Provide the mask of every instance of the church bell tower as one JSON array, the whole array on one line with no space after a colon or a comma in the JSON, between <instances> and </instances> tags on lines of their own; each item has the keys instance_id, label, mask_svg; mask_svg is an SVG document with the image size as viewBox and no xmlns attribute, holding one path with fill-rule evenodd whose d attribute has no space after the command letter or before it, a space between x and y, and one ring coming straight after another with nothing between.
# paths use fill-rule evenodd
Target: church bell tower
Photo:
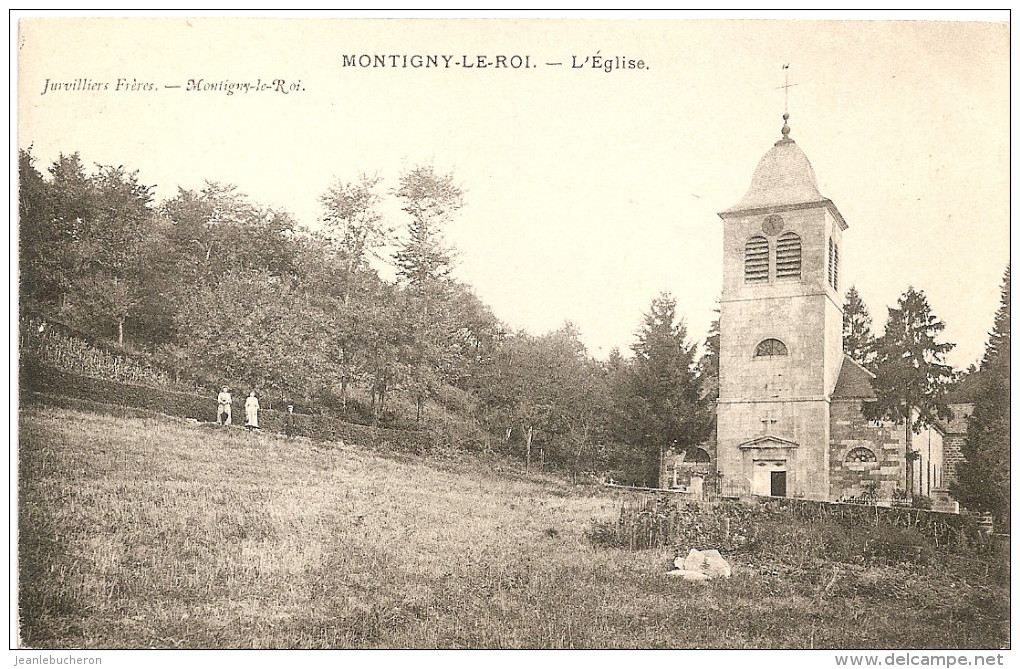
<instances>
[{"instance_id":1,"label":"church bell tower","mask_svg":"<svg viewBox=\"0 0 1020 669\"><path fill-rule=\"evenodd\" d=\"M783 114L782 137L763 155L754 172L749 189L736 205L719 213L724 229L724 266L720 321L720 390L717 408L717 459L724 492L829 499L829 462L830 400L842 363L842 308L839 255L846 223L834 204L819 193L815 174L805 154L790 137L789 114Z\"/></svg>"}]
</instances>

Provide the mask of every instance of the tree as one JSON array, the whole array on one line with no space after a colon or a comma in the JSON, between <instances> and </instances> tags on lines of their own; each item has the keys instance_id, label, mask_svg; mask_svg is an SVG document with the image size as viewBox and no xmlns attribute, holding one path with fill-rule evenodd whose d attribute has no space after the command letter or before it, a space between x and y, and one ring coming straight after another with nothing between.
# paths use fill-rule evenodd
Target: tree
<instances>
[{"instance_id":1,"label":"tree","mask_svg":"<svg viewBox=\"0 0 1020 669\"><path fill-rule=\"evenodd\" d=\"M405 347L404 366L408 373L408 384L416 400L418 420L421 420L424 403L449 376L450 355L456 328L451 299L453 284L450 276L453 254L443 240L442 231L454 213L463 206L463 190L454 183L453 174L438 175L432 165L421 165L402 173L395 195L402 203L402 210L410 216L407 238L403 240L394 257L399 281L406 291L405 318L409 345Z\"/></svg>"},{"instance_id":2,"label":"tree","mask_svg":"<svg viewBox=\"0 0 1020 669\"><path fill-rule=\"evenodd\" d=\"M512 435L518 431L524 443L525 466L530 469L534 449L537 443L544 459L546 448L550 449L552 459L565 463L579 463L583 449L598 432L598 422L605 413L600 410L599 373L587 357L576 328L569 322L559 329L542 336L533 336L523 332L506 337L478 367L474 386L486 413L486 423L501 434L509 453Z\"/></svg>"},{"instance_id":3,"label":"tree","mask_svg":"<svg viewBox=\"0 0 1020 669\"><path fill-rule=\"evenodd\" d=\"M444 226L451 220L453 214L463 206L463 190L454 183L453 174L439 175L431 165L421 165L402 173L395 195L402 201L402 208L411 218L408 228L408 235L395 255L399 279L419 291L428 293L435 289L447 278L452 267L452 252L444 243L442 236Z\"/></svg>"},{"instance_id":4,"label":"tree","mask_svg":"<svg viewBox=\"0 0 1020 669\"><path fill-rule=\"evenodd\" d=\"M710 329L705 341L705 349L698 364L698 373L706 398L715 401L719 396L719 366L720 344L720 319L718 314L710 325Z\"/></svg>"},{"instance_id":5,"label":"tree","mask_svg":"<svg viewBox=\"0 0 1020 669\"><path fill-rule=\"evenodd\" d=\"M282 280L264 271L225 274L215 285L204 286L181 298L178 315L184 358L191 361L190 374L218 384L224 379L245 383L252 388L286 390L309 398L321 385L325 365L323 320L299 286L291 280Z\"/></svg>"},{"instance_id":6,"label":"tree","mask_svg":"<svg viewBox=\"0 0 1020 669\"><path fill-rule=\"evenodd\" d=\"M38 240L25 240L38 249L38 256L26 258L30 267L34 264L41 265L39 272L46 275L45 283L56 299L53 306L60 310L65 309L86 274L92 250L89 232L90 222L93 218L97 205L89 178L78 153L67 155L62 154L50 167L47 188L46 214L47 218Z\"/></svg>"},{"instance_id":7,"label":"tree","mask_svg":"<svg viewBox=\"0 0 1020 669\"><path fill-rule=\"evenodd\" d=\"M47 182L35 169L30 151L19 153L21 237L22 284L27 302L32 305L61 312L79 325L99 329L115 328L119 342L123 344L125 322L141 301L139 274L144 266L141 249L145 237L152 227L151 188L138 183L137 172L127 172L120 166L98 166L94 173L87 172L78 154L61 155L49 169L50 178Z\"/></svg>"},{"instance_id":8,"label":"tree","mask_svg":"<svg viewBox=\"0 0 1020 669\"><path fill-rule=\"evenodd\" d=\"M949 419L952 415L945 398L950 384L956 375L951 366L944 363L944 356L956 345L937 341L945 326L932 312L924 293L911 287L899 298L897 307L888 309L888 318L883 335L875 341L876 359L873 368L876 376L873 385L878 401L864 405L870 419L888 419L904 426L905 434L906 487L909 493L913 491L913 461L916 456L910 446L910 431L918 432L938 419Z\"/></svg>"},{"instance_id":9,"label":"tree","mask_svg":"<svg viewBox=\"0 0 1020 669\"><path fill-rule=\"evenodd\" d=\"M963 450L965 459L958 471L959 480L953 491L955 496L969 508L993 513L998 521L1008 526L1010 511L1010 266L1006 267L1000 295L1000 306L995 315L993 328L990 334L976 379L974 410L968 424L967 438Z\"/></svg>"},{"instance_id":10,"label":"tree","mask_svg":"<svg viewBox=\"0 0 1020 669\"><path fill-rule=\"evenodd\" d=\"M65 232L59 228L54 219L50 188L40 172L36 169L30 146L29 150L19 150L19 221L20 281L22 305L36 308L57 305L70 287L67 282L68 239Z\"/></svg>"},{"instance_id":11,"label":"tree","mask_svg":"<svg viewBox=\"0 0 1020 669\"><path fill-rule=\"evenodd\" d=\"M711 428L710 400L704 395L695 362L696 345L688 342L685 323L676 316L676 300L669 293L664 293L654 299L638 333L638 339L632 347L635 356L629 377L632 408L629 418L641 440L640 445L647 459L656 458L655 474L660 469L663 452L667 445L683 448L695 446L708 438Z\"/></svg>"},{"instance_id":12,"label":"tree","mask_svg":"<svg viewBox=\"0 0 1020 669\"><path fill-rule=\"evenodd\" d=\"M585 449L589 451L592 470L599 452L599 444L607 438L612 398L610 394L609 375L606 366L584 356L578 373L571 411L567 412L564 419L567 429L567 438L574 448L574 455L570 465L575 482L582 469L581 464Z\"/></svg>"},{"instance_id":13,"label":"tree","mask_svg":"<svg viewBox=\"0 0 1020 669\"><path fill-rule=\"evenodd\" d=\"M394 229L384 223L383 217L378 208L382 198L376 191L381 177L362 174L357 182L343 182L339 178L319 200L325 209L322 218L325 227L322 233L342 270L343 278L343 299L345 305L349 304L351 293L355 285L358 274L366 269L367 261L381 247L390 241Z\"/></svg>"},{"instance_id":14,"label":"tree","mask_svg":"<svg viewBox=\"0 0 1020 669\"><path fill-rule=\"evenodd\" d=\"M133 316L144 298L141 276L144 269L143 251L146 237L153 227L153 212L150 208L152 197L151 188L138 183L137 172L128 173L122 167L101 166L92 179L95 201L97 205L89 232L94 255L91 261L82 300L84 309L99 318L112 320L116 323L118 343L124 344L124 330L127 319Z\"/></svg>"},{"instance_id":15,"label":"tree","mask_svg":"<svg viewBox=\"0 0 1020 669\"><path fill-rule=\"evenodd\" d=\"M363 308L354 316L355 320L351 333L361 358L360 367L369 386L372 397L373 422L378 423L383 417L389 392L407 376L404 359L408 336L406 325L402 317L404 310L402 302L404 297L393 285L379 283L377 293L370 299L365 300Z\"/></svg>"},{"instance_id":16,"label":"tree","mask_svg":"<svg viewBox=\"0 0 1020 669\"><path fill-rule=\"evenodd\" d=\"M215 283L218 278L230 273L264 271L279 277L294 274L297 249L295 242L295 222L287 212L255 204L233 185L207 181L200 191L179 189L176 196L162 205L159 211L168 223L165 234L175 252L182 287L188 289Z\"/></svg>"},{"instance_id":17,"label":"tree","mask_svg":"<svg viewBox=\"0 0 1020 669\"><path fill-rule=\"evenodd\" d=\"M352 306L352 296L369 273L368 260L392 237L393 229L386 225L378 208L382 198L375 190L382 179L362 174L357 182L343 182L339 178L319 200L324 207L322 239L328 251L327 261L339 269L341 303L336 308L334 337L330 347L334 353L335 363L340 376L342 406L346 411L348 386L357 373L356 362L358 355L353 319L358 308Z\"/></svg>"},{"instance_id":18,"label":"tree","mask_svg":"<svg viewBox=\"0 0 1020 669\"><path fill-rule=\"evenodd\" d=\"M405 387L416 400L416 422L423 421L426 398L435 396L439 388L455 374L456 362L454 314L450 300L427 300L417 292L405 291L401 296L402 309L399 314L404 336L402 342L400 360L405 371Z\"/></svg>"},{"instance_id":19,"label":"tree","mask_svg":"<svg viewBox=\"0 0 1020 669\"><path fill-rule=\"evenodd\" d=\"M843 317L843 347L844 353L863 366L869 369L875 358L875 338L871 331L872 319L866 306L854 286L851 286L847 292Z\"/></svg>"}]
</instances>

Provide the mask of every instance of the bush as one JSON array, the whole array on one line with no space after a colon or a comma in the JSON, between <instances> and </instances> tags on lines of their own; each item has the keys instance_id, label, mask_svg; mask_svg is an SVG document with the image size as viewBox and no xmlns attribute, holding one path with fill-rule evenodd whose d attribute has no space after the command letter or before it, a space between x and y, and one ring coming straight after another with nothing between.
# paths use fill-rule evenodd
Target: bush
<instances>
[{"instance_id":1,"label":"bush","mask_svg":"<svg viewBox=\"0 0 1020 669\"><path fill-rule=\"evenodd\" d=\"M97 402L151 410L171 415L206 420L215 420L216 405L215 398L132 384L74 374L29 359L22 362L19 377L19 388L22 393L29 391L64 395Z\"/></svg>"},{"instance_id":2,"label":"bush","mask_svg":"<svg viewBox=\"0 0 1020 669\"><path fill-rule=\"evenodd\" d=\"M991 545L964 517L907 509L890 509L798 500L770 500L764 503L732 501L692 502L663 495L623 504L616 523L594 522L588 534L594 544L636 550L674 545L681 552L689 548L715 548L726 553L783 558L789 561L826 560L853 564L907 562L924 565L932 560L936 549L954 548L986 553L982 546Z\"/></svg>"},{"instance_id":3,"label":"bush","mask_svg":"<svg viewBox=\"0 0 1020 669\"><path fill-rule=\"evenodd\" d=\"M870 563L885 563L908 562L923 564L930 562L934 552L929 540L914 527L902 527L886 524L879 524L869 530L867 536L865 550L865 556Z\"/></svg>"},{"instance_id":4,"label":"bush","mask_svg":"<svg viewBox=\"0 0 1020 669\"><path fill-rule=\"evenodd\" d=\"M84 376L134 383L141 383L169 389L177 385L176 380L168 373L111 345L101 346L97 342L88 340L74 334L66 327L61 327L37 318L29 318L21 321L19 348L21 355L27 359L34 359L57 368Z\"/></svg>"}]
</instances>

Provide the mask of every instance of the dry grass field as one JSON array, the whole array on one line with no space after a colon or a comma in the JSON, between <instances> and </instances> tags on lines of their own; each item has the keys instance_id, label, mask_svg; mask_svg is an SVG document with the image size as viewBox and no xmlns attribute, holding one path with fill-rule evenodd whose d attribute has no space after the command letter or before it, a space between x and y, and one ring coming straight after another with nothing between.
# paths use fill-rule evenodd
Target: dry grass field
<instances>
[{"instance_id":1,"label":"dry grass field","mask_svg":"<svg viewBox=\"0 0 1020 669\"><path fill-rule=\"evenodd\" d=\"M426 460L241 430L210 428L168 418L122 418L51 408L28 407L20 416L19 533L21 644L36 648L921 648L996 648L1008 644L1008 585L999 569L942 565L826 568L815 577L737 563L732 579L696 584L666 577L673 550L630 551L594 547L586 534L592 520L612 520L619 512L618 498L543 475L524 476L504 461L474 457Z\"/></svg>"}]
</instances>

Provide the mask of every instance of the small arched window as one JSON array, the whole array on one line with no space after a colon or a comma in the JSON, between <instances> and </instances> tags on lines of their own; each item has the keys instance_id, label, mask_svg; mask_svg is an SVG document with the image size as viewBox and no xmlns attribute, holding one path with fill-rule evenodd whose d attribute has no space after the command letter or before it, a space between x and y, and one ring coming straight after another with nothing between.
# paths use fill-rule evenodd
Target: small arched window
<instances>
[{"instance_id":1,"label":"small arched window","mask_svg":"<svg viewBox=\"0 0 1020 669\"><path fill-rule=\"evenodd\" d=\"M873 451L864 447L857 447L850 450L845 457L845 462L849 463L858 462L877 462L877 457Z\"/></svg>"},{"instance_id":2,"label":"small arched window","mask_svg":"<svg viewBox=\"0 0 1020 669\"><path fill-rule=\"evenodd\" d=\"M763 236L758 235L750 238L747 242L745 248L745 282L752 283L767 282L769 278L769 244L767 239Z\"/></svg>"},{"instance_id":3,"label":"small arched window","mask_svg":"<svg viewBox=\"0 0 1020 669\"><path fill-rule=\"evenodd\" d=\"M788 350L785 344L779 340L774 338L770 338L762 341L758 344L755 350L755 357L767 357L784 356L788 355Z\"/></svg>"},{"instance_id":4,"label":"small arched window","mask_svg":"<svg viewBox=\"0 0 1020 669\"><path fill-rule=\"evenodd\" d=\"M708 452L704 449L697 447L689 447L685 452L685 462L702 463L707 463L711 462L711 458Z\"/></svg>"},{"instance_id":5,"label":"small arched window","mask_svg":"<svg viewBox=\"0 0 1020 669\"><path fill-rule=\"evenodd\" d=\"M786 232L777 239L776 258L776 279L787 278L794 278L799 279L801 275L801 239L795 232Z\"/></svg>"}]
</instances>

